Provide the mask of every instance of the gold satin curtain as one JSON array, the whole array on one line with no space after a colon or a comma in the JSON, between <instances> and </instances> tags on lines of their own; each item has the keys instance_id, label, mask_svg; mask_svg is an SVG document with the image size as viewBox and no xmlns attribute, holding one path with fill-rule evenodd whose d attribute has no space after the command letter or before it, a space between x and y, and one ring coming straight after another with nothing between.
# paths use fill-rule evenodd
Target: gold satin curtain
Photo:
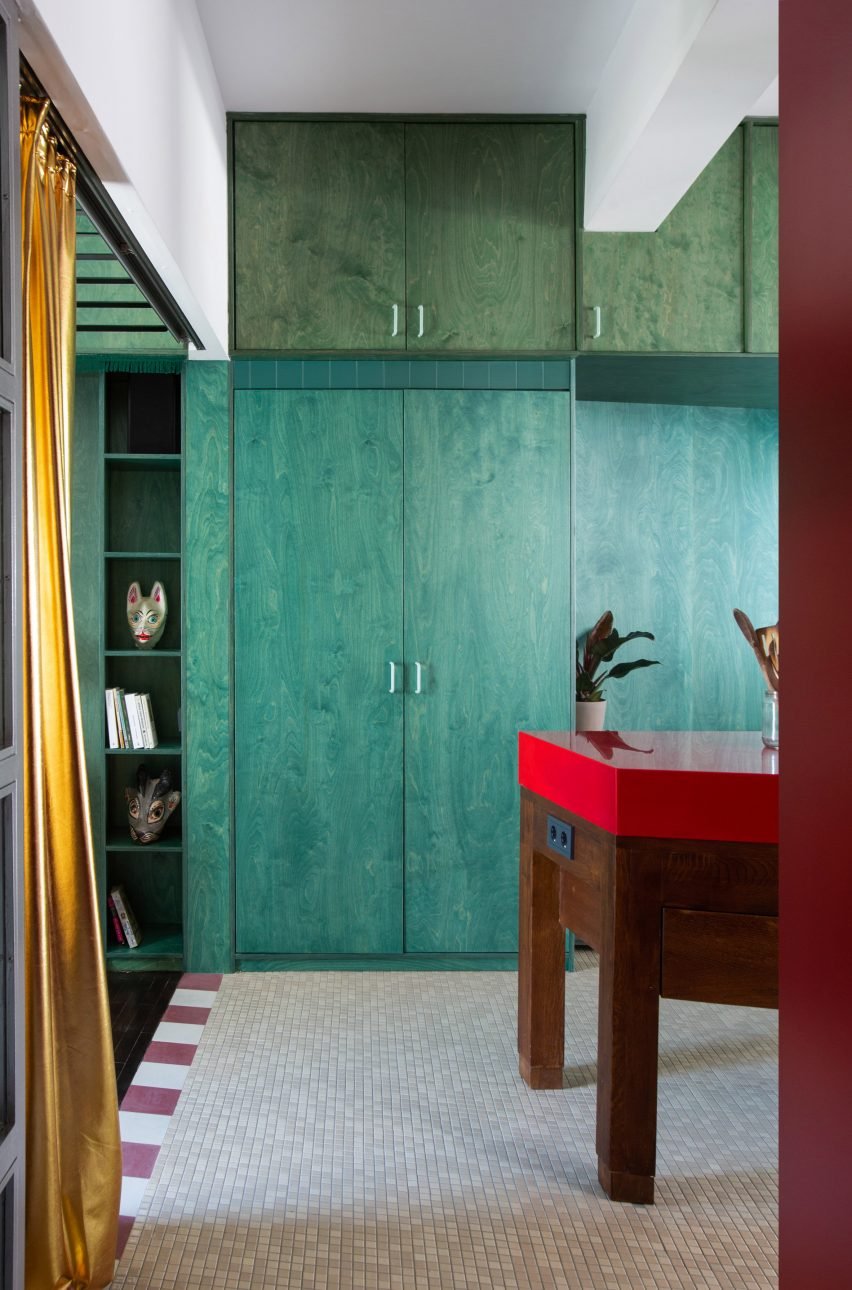
<instances>
[{"instance_id":1,"label":"gold satin curtain","mask_svg":"<svg viewBox=\"0 0 852 1290\"><path fill-rule=\"evenodd\" d=\"M24 428L23 553L24 565L24 800L27 1119L26 1198L26 1286L31 1290L106 1286L113 1279L121 1169L115 1077L97 906L85 765L81 736L69 564L70 437L75 355L75 167L59 153L46 125L48 102L21 98Z\"/></svg>"}]
</instances>

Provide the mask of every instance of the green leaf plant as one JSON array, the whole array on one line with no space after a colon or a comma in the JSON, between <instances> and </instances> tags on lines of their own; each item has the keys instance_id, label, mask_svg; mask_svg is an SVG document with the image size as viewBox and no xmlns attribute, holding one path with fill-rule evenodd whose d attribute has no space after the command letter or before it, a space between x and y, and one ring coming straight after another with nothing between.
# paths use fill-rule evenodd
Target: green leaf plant
<instances>
[{"instance_id":1,"label":"green leaf plant","mask_svg":"<svg viewBox=\"0 0 852 1290\"><path fill-rule=\"evenodd\" d=\"M582 657L580 653L580 642L576 647L576 697L578 701L601 701L603 697L602 687L606 681L624 677L634 670L660 664L658 660L638 659L620 663L599 674L598 669L603 665L611 662L617 650L630 641L638 638L655 639L651 632L635 631L621 637L613 626L613 612L608 610L601 617L586 637Z\"/></svg>"}]
</instances>

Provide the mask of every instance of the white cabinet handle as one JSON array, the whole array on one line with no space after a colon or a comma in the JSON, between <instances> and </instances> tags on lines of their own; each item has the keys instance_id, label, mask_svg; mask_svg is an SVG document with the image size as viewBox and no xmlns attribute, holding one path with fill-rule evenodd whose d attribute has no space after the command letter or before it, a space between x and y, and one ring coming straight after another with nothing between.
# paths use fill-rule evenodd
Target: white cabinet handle
<instances>
[{"instance_id":1,"label":"white cabinet handle","mask_svg":"<svg viewBox=\"0 0 852 1290\"><path fill-rule=\"evenodd\" d=\"M423 664L417 660L415 663L415 674L416 678L415 683L415 689L414 693L419 696L423 691L422 679L423 681Z\"/></svg>"},{"instance_id":2,"label":"white cabinet handle","mask_svg":"<svg viewBox=\"0 0 852 1290\"><path fill-rule=\"evenodd\" d=\"M596 305L589 308L588 312L592 315L592 324L591 331L587 332L587 338L592 340L600 338L601 334L601 306Z\"/></svg>"},{"instance_id":3,"label":"white cabinet handle","mask_svg":"<svg viewBox=\"0 0 852 1290\"><path fill-rule=\"evenodd\" d=\"M418 321L419 329L417 334L417 338L422 338L424 334L424 306L421 304L417 306L418 316Z\"/></svg>"},{"instance_id":4,"label":"white cabinet handle","mask_svg":"<svg viewBox=\"0 0 852 1290\"><path fill-rule=\"evenodd\" d=\"M393 329L391 333L392 337L397 337L399 329L398 327L399 317L399 306L395 302L392 306Z\"/></svg>"},{"instance_id":5,"label":"white cabinet handle","mask_svg":"<svg viewBox=\"0 0 852 1290\"><path fill-rule=\"evenodd\" d=\"M390 674L390 680L389 693L393 694L396 693L396 674L397 666L394 661L389 662Z\"/></svg>"}]
</instances>

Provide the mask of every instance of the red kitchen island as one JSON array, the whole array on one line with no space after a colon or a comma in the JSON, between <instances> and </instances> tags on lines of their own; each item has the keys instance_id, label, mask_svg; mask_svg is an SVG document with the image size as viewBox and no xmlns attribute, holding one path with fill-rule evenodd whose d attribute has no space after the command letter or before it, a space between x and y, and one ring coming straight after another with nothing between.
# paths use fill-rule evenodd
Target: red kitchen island
<instances>
[{"instance_id":1,"label":"red kitchen island","mask_svg":"<svg viewBox=\"0 0 852 1290\"><path fill-rule=\"evenodd\" d=\"M521 786L518 1052L521 1076L534 1089L562 1087L565 1020L565 930L570 929L600 955L596 1142L600 1185L613 1200L652 1204L655 1177L659 997L767 1007L777 1007L778 823L778 754L765 749L757 732L520 733L519 778Z\"/></svg>"}]
</instances>

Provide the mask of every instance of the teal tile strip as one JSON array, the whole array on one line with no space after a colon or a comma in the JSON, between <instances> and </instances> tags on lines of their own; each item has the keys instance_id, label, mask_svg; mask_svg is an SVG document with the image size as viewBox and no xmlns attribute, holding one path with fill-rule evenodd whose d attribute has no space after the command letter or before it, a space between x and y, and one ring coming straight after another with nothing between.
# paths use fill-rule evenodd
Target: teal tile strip
<instances>
[{"instance_id":1,"label":"teal tile strip","mask_svg":"<svg viewBox=\"0 0 852 1290\"><path fill-rule=\"evenodd\" d=\"M330 359L256 360L240 359L233 362L234 389L458 389L497 390L566 390L571 388L571 360L517 360Z\"/></svg>"}]
</instances>

